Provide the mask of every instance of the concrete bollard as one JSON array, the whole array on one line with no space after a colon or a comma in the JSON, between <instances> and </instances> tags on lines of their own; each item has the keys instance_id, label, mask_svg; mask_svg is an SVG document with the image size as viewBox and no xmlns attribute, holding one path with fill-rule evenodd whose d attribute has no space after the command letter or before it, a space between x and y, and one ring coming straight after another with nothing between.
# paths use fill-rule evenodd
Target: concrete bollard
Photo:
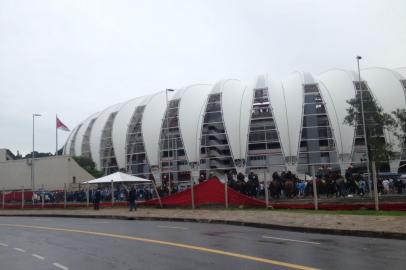
<instances>
[{"instance_id":1,"label":"concrete bollard","mask_svg":"<svg viewBox=\"0 0 406 270\"><path fill-rule=\"evenodd\" d=\"M41 200L42 208L44 208L45 198L44 186L42 183L42 193Z\"/></svg>"},{"instance_id":2,"label":"concrete bollard","mask_svg":"<svg viewBox=\"0 0 406 270\"><path fill-rule=\"evenodd\" d=\"M228 209L228 188L227 181L226 179L224 185L225 189L225 193L224 191L225 197L225 208Z\"/></svg>"},{"instance_id":3,"label":"concrete bollard","mask_svg":"<svg viewBox=\"0 0 406 270\"><path fill-rule=\"evenodd\" d=\"M112 179L111 181L111 201L112 207L114 204L114 183Z\"/></svg>"},{"instance_id":4,"label":"concrete bollard","mask_svg":"<svg viewBox=\"0 0 406 270\"><path fill-rule=\"evenodd\" d=\"M267 210L269 206L269 200L268 187L267 174L268 173L264 172L264 189L265 195L266 205Z\"/></svg>"},{"instance_id":5,"label":"concrete bollard","mask_svg":"<svg viewBox=\"0 0 406 270\"><path fill-rule=\"evenodd\" d=\"M64 183L64 208L68 207L67 206L67 192L66 183Z\"/></svg>"},{"instance_id":6,"label":"concrete bollard","mask_svg":"<svg viewBox=\"0 0 406 270\"><path fill-rule=\"evenodd\" d=\"M5 189L3 186L2 193L2 207L4 210L5 206Z\"/></svg>"},{"instance_id":7,"label":"concrete bollard","mask_svg":"<svg viewBox=\"0 0 406 270\"><path fill-rule=\"evenodd\" d=\"M89 184L86 184L86 203L88 209L89 206Z\"/></svg>"},{"instance_id":8,"label":"concrete bollard","mask_svg":"<svg viewBox=\"0 0 406 270\"><path fill-rule=\"evenodd\" d=\"M22 202L21 207L23 210L24 206L25 197L24 199L24 193L25 191L23 186L22 189Z\"/></svg>"}]
</instances>

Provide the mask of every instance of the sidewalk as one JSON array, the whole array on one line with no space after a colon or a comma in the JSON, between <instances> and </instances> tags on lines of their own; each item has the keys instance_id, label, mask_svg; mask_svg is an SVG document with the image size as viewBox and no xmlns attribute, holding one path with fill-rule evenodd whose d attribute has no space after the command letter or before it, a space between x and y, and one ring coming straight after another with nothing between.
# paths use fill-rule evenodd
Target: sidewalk
<instances>
[{"instance_id":1,"label":"sidewalk","mask_svg":"<svg viewBox=\"0 0 406 270\"><path fill-rule=\"evenodd\" d=\"M231 210L208 210L200 209L196 210L186 209L166 209L140 208L135 212L128 212L127 208L104 208L98 211L90 209L62 209L0 210L0 221L2 216L44 216L67 217L113 218L118 219L153 220L185 221L215 223L219 223L267 228L319 233L387 238L406 239L406 216L375 216L319 214L313 212L305 213L291 213L282 211L268 210L239 210L235 209Z\"/></svg>"}]
</instances>

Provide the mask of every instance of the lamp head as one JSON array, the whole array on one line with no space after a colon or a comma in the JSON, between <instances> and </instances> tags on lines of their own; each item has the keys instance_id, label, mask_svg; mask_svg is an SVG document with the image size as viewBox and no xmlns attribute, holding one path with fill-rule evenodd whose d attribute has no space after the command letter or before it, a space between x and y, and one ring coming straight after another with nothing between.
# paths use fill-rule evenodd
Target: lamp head
<instances>
[{"instance_id":1,"label":"lamp head","mask_svg":"<svg viewBox=\"0 0 406 270\"><path fill-rule=\"evenodd\" d=\"M356 56L357 61L358 60L361 60L363 58L360 56Z\"/></svg>"},{"instance_id":2,"label":"lamp head","mask_svg":"<svg viewBox=\"0 0 406 270\"><path fill-rule=\"evenodd\" d=\"M173 89L166 89L166 91L172 92L176 91Z\"/></svg>"}]
</instances>

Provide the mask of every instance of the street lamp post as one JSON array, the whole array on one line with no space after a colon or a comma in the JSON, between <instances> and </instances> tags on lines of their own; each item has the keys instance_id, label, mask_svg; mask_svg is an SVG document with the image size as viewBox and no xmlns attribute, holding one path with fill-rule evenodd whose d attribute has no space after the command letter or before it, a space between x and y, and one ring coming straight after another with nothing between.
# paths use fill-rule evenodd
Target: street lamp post
<instances>
[{"instance_id":1,"label":"street lamp post","mask_svg":"<svg viewBox=\"0 0 406 270\"><path fill-rule=\"evenodd\" d=\"M166 96L166 134L165 139L167 140L167 144L168 148L167 147L168 159L170 160L169 151L169 144L170 140L169 129L169 107L168 92L173 92L176 90L172 89L167 89L165 90ZM171 177L172 161L170 161L170 168L169 173L168 171L169 190L169 195L171 195L172 188ZM172 149L171 153L173 154L173 149ZM172 141L171 144L171 148L173 148L172 146Z\"/></svg>"},{"instance_id":2,"label":"street lamp post","mask_svg":"<svg viewBox=\"0 0 406 270\"><path fill-rule=\"evenodd\" d=\"M362 58L361 56L357 56L356 59L357 59L358 75L358 82L360 91L361 107L361 113L363 130L364 138L364 143L366 151L365 155L368 179L368 184L370 195L372 195L371 191L371 187L369 161L368 143L367 138L366 128L364 111L363 92L362 83L361 85L360 67L359 62Z\"/></svg>"},{"instance_id":3,"label":"street lamp post","mask_svg":"<svg viewBox=\"0 0 406 270\"><path fill-rule=\"evenodd\" d=\"M31 159L31 188L34 193L35 189L35 172L34 167L35 149L35 117L39 117L42 115L38 114L32 114L32 129L33 127L32 133L32 137L33 141L32 145L33 147Z\"/></svg>"}]
</instances>

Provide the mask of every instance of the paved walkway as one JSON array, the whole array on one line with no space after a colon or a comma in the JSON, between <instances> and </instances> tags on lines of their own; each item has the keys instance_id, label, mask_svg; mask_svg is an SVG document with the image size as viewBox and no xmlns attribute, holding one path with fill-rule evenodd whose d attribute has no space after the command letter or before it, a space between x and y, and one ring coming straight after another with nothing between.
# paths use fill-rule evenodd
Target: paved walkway
<instances>
[{"instance_id":1,"label":"paved walkway","mask_svg":"<svg viewBox=\"0 0 406 270\"><path fill-rule=\"evenodd\" d=\"M370 236L406 239L406 216L374 216L319 214L312 212L305 213L289 212L270 210L208 210L200 209L196 210L186 209L168 209L140 208L135 212L130 212L125 208L104 208L98 211L90 209L64 209L0 210L0 216L12 215L13 216L21 215L28 216L56 216L79 217L117 218L126 219L157 219L181 221L212 222L234 224L279 229L284 229L300 231L341 234L358 236Z\"/></svg>"}]
</instances>

